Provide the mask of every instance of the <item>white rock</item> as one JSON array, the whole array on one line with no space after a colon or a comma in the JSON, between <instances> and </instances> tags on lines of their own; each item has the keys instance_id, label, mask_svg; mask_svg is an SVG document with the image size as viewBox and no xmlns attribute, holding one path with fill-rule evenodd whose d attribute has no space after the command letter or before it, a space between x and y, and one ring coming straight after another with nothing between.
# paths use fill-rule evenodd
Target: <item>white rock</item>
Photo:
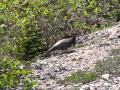
<instances>
[{"instance_id":1,"label":"white rock","mask_svg":"<svg viewBox=\"0 0 120 90\"><path fill-rule=\"evenodd\" d=\"M105 74L101 76L102 79L109 80L110 78L110 74Z\"/></svg>"},{"instance_id":2,"label":"white rock","mask_svg":"<svg viewBox=\"0 0 120 90\"><path fill-rule=\"evenodd\" d=\"M82 90L89 90L90 89L89 85L84 85L79 89Z\"/></svg>"}]
</instances>

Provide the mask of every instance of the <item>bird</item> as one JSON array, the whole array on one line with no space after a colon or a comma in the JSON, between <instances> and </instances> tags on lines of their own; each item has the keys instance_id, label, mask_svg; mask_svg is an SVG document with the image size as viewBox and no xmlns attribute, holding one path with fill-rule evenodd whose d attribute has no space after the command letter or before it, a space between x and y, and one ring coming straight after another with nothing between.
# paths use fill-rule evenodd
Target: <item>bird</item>
<instances>
[{"instance_id":1,"label":"bird","mask_svg":"<svg viewBox=\"0 0 120 90\"><path fill-rule=\"evenodd\" d=\"M74 36L60 40L57 42L49 49L48 50L46 53L46 55L53 51L58 50L65 50L72 46L75 46L76 42L76 36Z\"/></svg>"}]
</instances>

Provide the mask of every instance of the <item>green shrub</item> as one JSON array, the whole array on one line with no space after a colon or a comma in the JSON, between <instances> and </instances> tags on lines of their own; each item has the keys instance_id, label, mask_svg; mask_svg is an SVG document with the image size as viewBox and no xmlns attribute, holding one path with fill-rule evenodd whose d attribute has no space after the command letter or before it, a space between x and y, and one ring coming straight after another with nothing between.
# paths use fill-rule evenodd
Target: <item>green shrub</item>
<instances>
[{"instance_id":1,"label":"green shrub","mask_svg":"<svg viewBox=\"0 0 120 90\"><path fill-rule=\"evenodd\" d=\"M30 60L34 58L36 56L42 53L43 53L44 50L46 46L44 43L44 40L42 39L41 32L29 31L27 37L28 38L21 43L21 47L19 47L18 52L18 57L20 57L20 59L25 60ZM22 47L23 50L21 50Z\"/></svg>"},{"instance_id":2,"label":"green shrub","mask_svg":"<svg viewBox=\"0 0 120 90\"><path fill-rule=\"evenodd\" d=\"M81 72L77 72L73 74L72 75L67 77L63 80L58 81L58 83L62 84L66 84L79 83L83 83L84 84L89 82L92 81L96 80L97 75L96 74L95 72L87 71L79 71Z\"/></svg>"},{"instance_id":3,"label":"green shrub","mask_svg":"<svg viewBox=\"0 0 120 90\"><path fill-rule=\"evenodd\" d=\"M21 78L21 77L25 77L24 79L24 83L26 81L27 77L28 74L32 74L30 73L32 72L24 68L24 65L21 63L16 59L14 59L5 57L1 59L0 60L0 89L3 90L14 88L17 88L15 87L19 86ZM28 88L28 87L24 86L27 84L34 81L31 81L33 80L29 81L25 84L23 86L26 88ZM35 85L31 84L33 85L29 85L29 87L30 89L31 88Z\"/></svg>"},{"instance_id":4,"label":"green shrub","mask_svg":"<svg viewBox=\"0 0 120 90\"><path fill-rule=\"evenodd\" d=\"M34 90L37 86L37 82L35 81L32 80L34 79L26 78L25 79L23 82L23 89L26 90Z\"/></svg>"}]
</instances>

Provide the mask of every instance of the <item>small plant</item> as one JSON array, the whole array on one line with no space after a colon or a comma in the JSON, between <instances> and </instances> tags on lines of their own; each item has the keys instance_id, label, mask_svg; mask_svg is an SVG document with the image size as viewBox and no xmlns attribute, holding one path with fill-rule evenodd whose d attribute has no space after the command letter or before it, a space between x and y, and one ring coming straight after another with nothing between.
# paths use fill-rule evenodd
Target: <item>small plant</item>
<instances>
[{"instance_id":1,"label":"small plant","mask_svg":"<svg viewBox=\"0 0 120 90\"><path fill-rule=\"evenodd\" d=\"M120 48L116 49L111 50L111 51L110 55L117 56L115 55L120 55Z\"/></svg>"},{"instance_id":2,"label":"small plant","mask_svg":"<svg viewBox=\"0 0 120 90\"><path fill-rule=\"evenodd\" d=\"M66 84L79 83L83 83L83 84L87 83L91 81L94 81L97 77L96 73L95 72L87 71L79 71L81 72L77 72L68 77L67 76L64 80L60 80L58 83L62 84Z\"/></svg>"},{"instance_id":3,"label":"small plant","mask_svg":"<svg viewBox=\"0 0 120 90\"><path fill-rule=\"evenodd\" d=\"M34 81L29 78L25 78L24 82L23 80L24 87L23 88L24 90L28 90L35 89L35 88L37 85L36 81Z\"/></svg>"},{"instance_id":4,"label":"small plant","mask_svg":"<svg viewBox=\"0 0 120 90\"><path fill-rule=\"evenodd\" d=\"M110 58L112 57L108 58L106 59L108 60L99 61L96 63L95 70L98 75L101 75L107 73L115 75L119 75L120 73L120 57L116 57Z\"/></svg>"}]
</instances>

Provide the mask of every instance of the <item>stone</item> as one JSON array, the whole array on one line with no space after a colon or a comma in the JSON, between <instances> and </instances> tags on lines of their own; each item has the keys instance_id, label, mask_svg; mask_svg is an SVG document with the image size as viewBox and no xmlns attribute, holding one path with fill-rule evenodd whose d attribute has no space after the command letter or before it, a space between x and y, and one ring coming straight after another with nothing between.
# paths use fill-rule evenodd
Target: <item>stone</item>
<instances>
[{"instance_id":1,"label":"stone","mask_svg":"<svg viewBox=\"0 0 120 90\"><path fill-rule=\"evenodd\" d=\"M79 89L82 90L90 90L90 86L88 85L84 85Z\"/></svg>"},{"instance_id":2,"label":"stone","mask_svg":"<svg viewBox=\"0 0 120 90\"><path fill-rule=\"evenodd\" d=\"M100 77L105 80L109 80L110 78L110 74L105 74Z\"/></svg>"}]
</instances>

